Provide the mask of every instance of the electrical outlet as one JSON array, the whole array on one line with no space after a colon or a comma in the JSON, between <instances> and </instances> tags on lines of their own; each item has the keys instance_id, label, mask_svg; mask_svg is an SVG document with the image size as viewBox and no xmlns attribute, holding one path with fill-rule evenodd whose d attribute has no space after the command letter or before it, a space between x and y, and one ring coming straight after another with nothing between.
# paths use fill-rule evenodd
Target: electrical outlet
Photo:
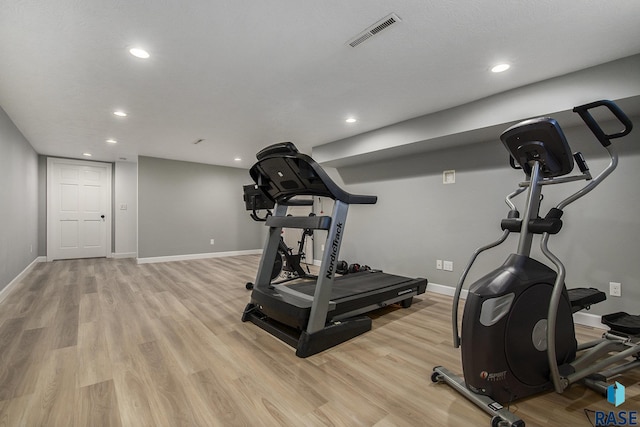
<instances>
[{"instance_id":1,"label":"electrical outlet","mask_svg":"<svg viewBox=\"0 0 640 427\"><path fill-rule=\"evenodd\" d=\"M325 245L323 244L321 244L321 251L325 251L324 250Z\"/></svg>"},{"instance_id":2,"label":"electrical outlet","mask_svg":"<svg viewBox=\"0 0 640 427\"><path fill-rule=\"evenodd\" d=\"M451 261L443 261L443 268L445 271L449 271L452 272L453 270L453 262Z\"/></svg>"},{"instance_id":3,"label":"electrical outlet","mask_svg":"<svg viewBox=\"0 0 640 427\"><path fill-rule=\"evenodd\" d=\"M214 239L210 239L210 245L214 245Z\"/></svg>"},{"instance_id":4,"label":"electrical outlet","mask_svg":"<svg viewBox=\"0 0 640 427\"><path fill-rule=\"evenodd\" d=\"M442 260L436 260L436 269L438 270L442 270L443 268Z\"/></svg>"},{"instance_id":5,"label":"electrical outlet","mask_svg":"<svg viewBox=\"0 0 640 427\"><path fill-rule=\"evenodd\" d=\"M609 282L610 290L610 296L622 297L621 296L621 283L615 282Z\"/></svg>"}]
</instances>

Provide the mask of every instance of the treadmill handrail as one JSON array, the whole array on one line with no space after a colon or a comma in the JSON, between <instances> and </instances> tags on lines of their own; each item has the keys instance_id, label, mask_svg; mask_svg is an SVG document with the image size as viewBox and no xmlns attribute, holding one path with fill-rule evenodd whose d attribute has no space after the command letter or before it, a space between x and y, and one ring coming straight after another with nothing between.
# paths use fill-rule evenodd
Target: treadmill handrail
<instances>
[{"instance_id":1,"label":"treadmill handrail","mask_svg":"<svg viewBox=\"0 0 640 427\"><path fill-rule=\"evenodd\" d=\"M328 230L331 224L331 216L287 216L283 217L273 216L269 216L266 220L266 225L270 227L295 228L300 229Z\"/></svg>"}]
</instances>

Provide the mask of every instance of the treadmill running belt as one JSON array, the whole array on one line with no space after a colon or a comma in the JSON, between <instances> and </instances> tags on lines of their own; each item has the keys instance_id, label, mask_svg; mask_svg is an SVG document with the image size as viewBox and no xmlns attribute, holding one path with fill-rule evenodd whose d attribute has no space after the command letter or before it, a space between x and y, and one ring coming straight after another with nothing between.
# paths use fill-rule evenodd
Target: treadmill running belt
<instances>
[{"instance_id":1,"label":"treadmill running belt","mask_svg":"<svg viewBox=\"0 0 640 427\"><path fill-rule=\"evenodd\" d=\"M365 271L336 277L332 289L331 296L331 300L338 300L373 291L383 289L389 286L396 286L404 282L415 282L415 279L374 271ZM310 296L314 295L316 286L315 281L310 282L302 282L287 286L294 290Z\"/></svg>"}]
</instances>

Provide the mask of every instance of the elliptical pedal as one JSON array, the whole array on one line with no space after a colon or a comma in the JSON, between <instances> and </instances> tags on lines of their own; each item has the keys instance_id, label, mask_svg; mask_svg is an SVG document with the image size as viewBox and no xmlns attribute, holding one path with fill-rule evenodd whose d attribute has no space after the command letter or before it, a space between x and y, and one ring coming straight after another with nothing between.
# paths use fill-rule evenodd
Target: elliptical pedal
<instances>
[{"instance_id":1,"label":"elliptical pedal","mask_svg":"<svg viewBox=\"0 0 640 427\"><path fill-rule=\"evenodd\" d=\"M618 312L602 316L601 322L610 327L612 331L621 333L632 336L640 335L640 315L631 315L625 312Z\"/></svg>"},{"instance_id":2,"label":"elliptical pedal","mask_svg":"<svg viewBox=\"0 0 640 427\"><path fill-rule=\"evenodd\" d=\"M589 310L590 306L606 300L606 294L603 292L595 288L575 288L571 289L568 289L568 293L573 313L585 309Z\"/></svg>"}]
</instances>

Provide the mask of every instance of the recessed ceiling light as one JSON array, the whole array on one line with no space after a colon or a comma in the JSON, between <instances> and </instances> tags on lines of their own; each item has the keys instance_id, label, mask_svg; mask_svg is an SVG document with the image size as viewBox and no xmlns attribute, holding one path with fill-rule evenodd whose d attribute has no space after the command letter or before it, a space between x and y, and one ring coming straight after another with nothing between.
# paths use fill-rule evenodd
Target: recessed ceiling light
<instances>
[{"instance_id":1,"label":"recessed ceiling light","mask_svg":"<svg viewBox=\"0 0 640 427\"><path fill-rule=\"evenodd\" d=\"M127 115L127 113L117 110L119 111L114 111L113 114L120 117L126 117Z\"/></svg>"},{"instance_id":2,"label":"recessed ceiling light","mask_svg":"<svg viewBox=\"0 0 640 427\"><path fill-rule=\"evenodd\" d=\"M348 123L355 123L357 120L355 118L351 117L349 119L348 117L345 121Z\"/></svg>"},{"instance_id":3,"label":"recessed ceiling light","mask_svg":"<svg viewBox=\"0 0 640 427\"><path fill-rule=\"evenodd\" d=\"M509 69L510 67L510 65L506 63L502 63L504 64L498 64L491 68L491 71L495 73L500 73L505 71Z\"/></svg>"},{"instance_id":4,"label":"recessed ceiling light","mask_svg":"<svg viewBox=\"0 0 640 427\"><path fill-rule=\"evenodd\" d=\"M91 157L93 155L89 153L83 153L83 155L87 157Z\"/></svg>"},{"instance_id":5,"label":"recessed ceiling light","mask_svg":"<svg viewBox=\"0 0 640 427\"><path fill-rule=\"evenodd\" d=\"M117 140L113 139L107 139L106 142L112 144L116 144L117 142Z\"/></svg>"},{"instance_id":6,"label":"recessed ceiling light","mask_svg":"<svg viewBox=\"0 0 640 427\"><path fill-rule=\"evenodd\" d=\"M131 48L129 51L132 55L138 58L145 59L149 58L150 54L145 50L140 48Z\"/></svg>"},{"instance_id":7,"label":"recessed ceiling light","mask_svg":"<svg viewBox=\"0 0 640 427\"><path fill-rule=\"evenodd\" d=\"M235 159L234 157L234 161L238 162L242 160L240 157L236 157Z\"/></svg>"}]
</instances>

